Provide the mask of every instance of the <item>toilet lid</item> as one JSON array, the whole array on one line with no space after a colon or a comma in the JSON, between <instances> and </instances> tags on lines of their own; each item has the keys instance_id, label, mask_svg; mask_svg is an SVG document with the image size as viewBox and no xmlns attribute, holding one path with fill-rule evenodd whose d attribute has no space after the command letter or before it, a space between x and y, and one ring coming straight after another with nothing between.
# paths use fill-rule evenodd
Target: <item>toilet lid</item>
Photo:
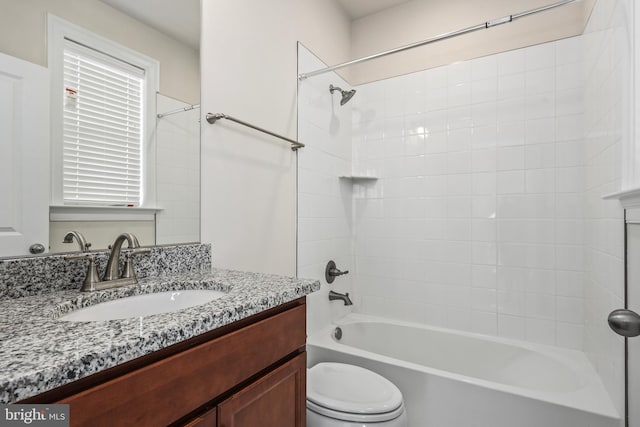
<instances>
[{"instance_id":1,"label":"toilet lid","mask_svg":"<svg viewBox=\"0 0 640 427\"><path fill-rule=\"evenodd\" d=\"M380 414L393 412L402 406L403 400L401 392L395 385L385 378L369 370L356 366L338 363L320 363L307 370L307 400L315 404L328 409L348 413L365 415L372 414Z\"/></svg>"}]
</instances>

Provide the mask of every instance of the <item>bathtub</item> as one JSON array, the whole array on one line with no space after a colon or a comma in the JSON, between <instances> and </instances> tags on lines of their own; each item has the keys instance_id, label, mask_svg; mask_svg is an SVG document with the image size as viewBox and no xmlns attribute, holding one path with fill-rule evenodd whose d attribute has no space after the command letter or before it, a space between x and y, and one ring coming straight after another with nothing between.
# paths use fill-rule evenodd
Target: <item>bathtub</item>
<instances>
[{"instance_id":1,"label":"bathtub","mask_svg":"<svg viewBox=\"0 0 640 427\"><path fill-rule=\"evenodd\" d=\"M445 329L357 314L351 314L308 337L307 344L309 367L323 361L350 363L370 369L384 376L396 384L403 393L411 427L620 427L621 420L598 376L583 353L559 348ZM340 340L334 337L337 326L343 334Z\"/></svg>"}]
</instances>

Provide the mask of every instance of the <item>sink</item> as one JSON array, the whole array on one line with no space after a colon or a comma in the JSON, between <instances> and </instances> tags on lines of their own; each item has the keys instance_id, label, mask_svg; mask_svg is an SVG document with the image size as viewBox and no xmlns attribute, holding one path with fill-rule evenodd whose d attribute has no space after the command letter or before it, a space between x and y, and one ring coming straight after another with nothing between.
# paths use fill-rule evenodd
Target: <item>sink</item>
<instances>
[{"instance_id":1,"label":"sink","mask_svg":"<svg viewBox=\"0 0 640 427\"><path fill-rule=\"evenodd\" d=\"M59 320L77 322L115 320L140 317L176 311L204 304L227 295L223 292L210 290L180 290L138 295L105 302L88 307L76 310L59 318Z\"/></svg>"}]
</instances>

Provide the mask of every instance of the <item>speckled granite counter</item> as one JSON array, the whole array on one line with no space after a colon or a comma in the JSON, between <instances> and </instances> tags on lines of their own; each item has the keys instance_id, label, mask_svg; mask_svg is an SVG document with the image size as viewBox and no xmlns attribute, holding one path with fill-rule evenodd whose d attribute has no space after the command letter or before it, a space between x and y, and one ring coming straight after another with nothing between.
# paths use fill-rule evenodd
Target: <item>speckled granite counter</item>
<instances>
[{"instance_id":1,"label":"speckled granite counter","mask_svg":"<svg viewBox=\"0 0 640 427\"><path fill-rule=\"evenodd\" d=\"M77 290L59 290L54 292L0 300L0 403L14 402L60 386L214 329L234 322L301 297L319 289L321 284L317 281L278 276L215 269L210 272L198 273L178 273L141 279L137 285L83 294ZM68 322L57 320L60 316L75 309L105 301L136 294L178 289L208 289L225 291L227 295L203 305L175 312L133 319L93 322Z\"/></svg>"}]
</instances>

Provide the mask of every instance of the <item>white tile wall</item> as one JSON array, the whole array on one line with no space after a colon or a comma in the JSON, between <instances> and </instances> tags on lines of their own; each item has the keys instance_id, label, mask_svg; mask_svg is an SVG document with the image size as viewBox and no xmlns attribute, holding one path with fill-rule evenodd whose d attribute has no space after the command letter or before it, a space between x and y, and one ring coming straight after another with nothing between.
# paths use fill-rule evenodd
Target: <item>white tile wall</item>
<instances>
[{"instance_id":1,"label":"white tile wall","mask_svg":"<svg viewBox=\"0 0 640 427\"><path fill-rule=\"evenodd\" d=\"M156 214L156 244L183 242L195 242L200 240L200 139L199 108L158 119L156 127L157 149L156 155L157 193L157 204L162 210ZM157 93L157 112L162 113L187 107L189 104Z\"/></svg>"},{"instance_id":2,"label":"white tile wall","mask_svg":"<svg viewBox=\"0 0 640 427\"><path fill-rule=\"evenodd\" d=\"M627 129L630 86L628 39L631 0L597 0L585 35L363 85L345 109L327 96L329 83L346 84L332 74L300 83L299 137L309 146L299 154L299 224L298 275L319 278L329 256L355 273L335 288L340 291L351 290L358 311L459 329L585 350L592 360L619 410L623 408L623 360L621 339L608 330L605 320L608 312L623 305L623 214L617 202L602 201L601 196L620 187L621 129ZM310 298L310 327L319 326L344 313L344 308L326 303L327 286ZM377 181L346 183L335 178L350 171L379 177ZM301 69L323 66L313 55L301 48Z\"/></svg>"},{"instance_id":3,"label":"white tile wall","mask_svg":"<svg viewBox=\"0 0 640 427\"><path fill-rule=\"evenodd\" d=\"M618 201L603 201L600 196L618 190L621 184L620 149L623 139L629 137L624 131L629 124L627 97L632 91L629 64L631 57L628 47L633 42L627 38L633 33L626 19L631 16L632 0L598 0L583 37L585 79L584 128L585 134L584 167L584 180L580 184L570 172L566 176L570 182L566 184L574 189L581 184L584 191L584 260L571 258L571 253L565 254L567 263L582 263L584 268L584 290L585 304L583 308L584 323L585 350L601 377L619 411L623 414L624 384L624 368L623 339L610 331L606 323L606 317L610 311L624 306L623 297L624 266L623 259L623 212ZM579 279L576 275L565 282L562 291L569 298L579 293L576 283ZM578 316L580 309L573 300L564 298L558 302L570 308L566 316ZM563 132L572 133L578 119L557 124L564 127ZM561 79L569 84L572 80L571 69L560 69ZM576 208L572 200L563 209L567 214ZM563 336L570 336L569 331Z\"/></svg>"},{"instance_id":4,"label":"white tile wall","mask_svg":"<svg viewBox=\"0 0 640 427\"><path fill-rule=\"evenodd\" d=\"M360 311L422 321L438 325L582 349L582 332L570 340L564 339L568 331L581 331L584 326L584 295L581 281L571 275L583 272L584 260L582 241L582 195L584 190L583 79L566 77L572 71L582 72L582 55L572 55L569 62L562 52L582 49L581 38L573 38L456 64L361 86L353 101L354 157L361 169L372 170L381 163L375 192L357 200L354 227L356 263L358 274L355 292L361 299ZM558 278L573 277L570 285L557 286ZM382 132L376 131L379 122L385 123ZM382 282L387 286L380 288L371 284ZM372 203L379 209L369 210Z\"/></svg>"},{"instance_id":5,"label":"white tile wall","mask_svg":"<svg viewBox=\"0 0 640 427\"><path fill-rule=\"evenodd\" d=\"M298 224L297 273L299 277L314 278L322 282L322 290L307 297L308 320L307 324L309 333L346 314L350 309L338 301L329 303L328 297L330 288L341 293L348 292L352 295L351 284L355 271L352 254L352 181L337 177L351 174L351 102L341 107L339 93L329 94L329 84L347 89L349 85L334 73L330 73L299 82L298 95L298 139L306 145L304 149L298 151ZM303 46L299 44L298 61L299 72L314 70L326 66ZM331 286L325 282L324 273L328 260L334 260L340 270L350 270L350 275L338 277Z\"/></svg>"}]
</instances>

